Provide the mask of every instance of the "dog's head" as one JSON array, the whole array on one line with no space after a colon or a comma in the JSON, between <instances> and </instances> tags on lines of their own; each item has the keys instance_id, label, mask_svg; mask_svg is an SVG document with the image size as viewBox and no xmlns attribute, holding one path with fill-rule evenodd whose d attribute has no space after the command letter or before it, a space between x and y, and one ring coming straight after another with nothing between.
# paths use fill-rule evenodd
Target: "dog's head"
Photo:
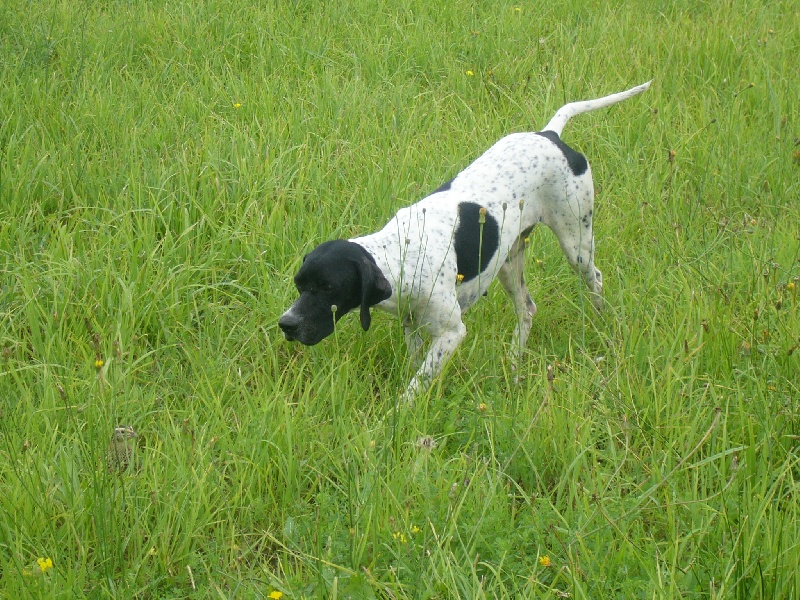
<instances>
[{"instance_id":1,"label":"dog's head","mask_svg":"<svg viewBox=\"0 0 800 600\"><path fill-rule=\"evenodd\" d=\"M369 253L359 245L345 240L336 240L322 243L304 257L303 264L294 278L300 297L282 316L278 323L287 340L295 340L307 345L315 345L333 332L335 323L346 313L360 306L360 321L364 330L368 330L371 323L369 308L389 298L392 293L391 286Z\"/></svg>"}]
</instances>

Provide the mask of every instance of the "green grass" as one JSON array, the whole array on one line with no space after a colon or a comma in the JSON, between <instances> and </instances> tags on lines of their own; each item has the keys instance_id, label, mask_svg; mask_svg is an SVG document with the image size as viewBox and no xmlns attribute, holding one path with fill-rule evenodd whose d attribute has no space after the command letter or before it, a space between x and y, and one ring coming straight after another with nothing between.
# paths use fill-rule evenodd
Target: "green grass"
<instances>
[{"instance_id":1,"label":"green grass","mask_svg":"<svg viewBox=\"0 0 800 600\"><path fill-rule=\"evenodd\" d=\"M0 12L0 597L264 598L278 590L287 598L800 598L800 84L797 77L800 11L793 1L482 2L378 1L316 2L124 1L82 2L5 0ZM607 310L598 318L547 229L533 234L526 277L539 309L517 382L507 357L515 316L498 286L465 317L469 335L432 389L410 408L398 400L413 371L398 322L377 311L367 335L354 317L344 318L334 336L312 349L284 343L275 321L296 296L291 279L304 253L322 240L366 234L452 176L504 134L542 127L563 102L614 93L653 78L654 86L642 96L571 121L563 137L590 158L595 175L598 266L603 269ZM115 475L105 467L107 442L118 423L137 429L140 470ZM50 557L54 567L43 572L36 559Z\"/></svg>"}]
</instances>

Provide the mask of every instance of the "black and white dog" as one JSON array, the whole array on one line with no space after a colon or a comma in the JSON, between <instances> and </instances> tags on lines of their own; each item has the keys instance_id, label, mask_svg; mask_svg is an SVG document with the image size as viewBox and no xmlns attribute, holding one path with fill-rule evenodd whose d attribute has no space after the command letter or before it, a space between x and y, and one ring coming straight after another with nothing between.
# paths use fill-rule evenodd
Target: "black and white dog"
<instances>
[{"instance_id":1,"label":"black and white dog","mask_svg":"<svg viewBox=\"0 0 800 600\"><path fill-rule=\"evenodd\" d=\"M560 137L566 122L573 116L617 103L647 90L649 82L624 92L563 106L540 133L514 133L503 138L449 182L414 205L401 209L381 231L355 239L327 241L307 254L294 280L301 297L278 320L286 339L313 346L332 333L337 320L359 306L362 329L371 327L370 307L376 307L398 315L403 321L407 347L413 355L422 347L421 328L432 336L428 353L405 392L410 399L436 376L467 333L461 315L482 296L496 276L514 304L517 320L513 344L516 359L528 336L536 306L528 294L523 275L525 241L534 227L543 222L555 233L570 265L581 274L589 288L594 306L601 310L602 275L594 264L594 244L592 224L594 190L590 167L585 157L565 144Z\"/></svg>"}]
</instances>

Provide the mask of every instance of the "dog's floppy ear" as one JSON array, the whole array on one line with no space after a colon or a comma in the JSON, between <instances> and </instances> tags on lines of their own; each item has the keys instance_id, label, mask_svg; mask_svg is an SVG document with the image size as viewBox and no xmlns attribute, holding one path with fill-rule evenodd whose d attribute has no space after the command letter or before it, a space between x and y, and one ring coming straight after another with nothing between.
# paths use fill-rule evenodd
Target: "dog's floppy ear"
<instances>
[{"instance_id":1,"label":"dog's floppy ear","mask_svg":"<svg viewBox=\"0 0 800 600\"><path fill-rule=\"evenodd\" d=\"M375 263L371 256L367 255L360 261L359 268L361 280L361 291L360 320L362 327L365 331L369 330L371 323L370 307L387 299L391 296L392 292L391 286L378 267Z\"/></svg>"}]
</instances>

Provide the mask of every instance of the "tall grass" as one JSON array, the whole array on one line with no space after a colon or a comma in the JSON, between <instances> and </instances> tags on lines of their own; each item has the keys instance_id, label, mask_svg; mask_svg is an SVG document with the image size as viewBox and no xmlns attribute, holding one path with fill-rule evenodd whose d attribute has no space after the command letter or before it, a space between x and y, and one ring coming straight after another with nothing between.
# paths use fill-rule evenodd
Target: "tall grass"
<instances>
[{"instance_id":1,"label":"tall grass","mask_svg":"<svg viewBox=\"0 0 800 600\"><path fill-rule=\"evenodd\" d=\"M788 598L800 596L799 510L800 286L800 117L795 56L800 45L800 12L793 2L449 2L137 2L7 2L0 13L0 597L189 597L514 598ZM605 95L654 78L654 86L642 97L571 121L563 137L590 158L597 188L596 235L608 309L598 317L548 230L533 233L526 276L539 309L520 371L513 372L508 358L515 315L496 287L467 316L468 337L430 391L411 407L398 400L413 371L398 322L376 312L368 335L347 317L328 341L308 349L283 343L275 321L295 296L291 279L303 255L319 241L368 233L452 176L505 133L541 128L563 102ZM122 423L137 429L137 468L119 473L105 465L113 428Z\"/></svg>"}]
</instances>

